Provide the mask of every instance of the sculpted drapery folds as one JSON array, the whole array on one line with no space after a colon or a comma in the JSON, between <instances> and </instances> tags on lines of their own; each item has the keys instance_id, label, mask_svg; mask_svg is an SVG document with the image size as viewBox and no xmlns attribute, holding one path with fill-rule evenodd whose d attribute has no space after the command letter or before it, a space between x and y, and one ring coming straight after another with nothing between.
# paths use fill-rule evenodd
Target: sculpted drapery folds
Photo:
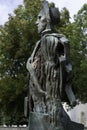
<instances>
[{"instance_id":1,"label":"sculpted drapery folds","mask_svg":"<svg viewBox=\"0 0 87 130\"><path fill-rule=\"evenodd\" d=\"M49 7L48 1L44 1L42 5L42 8L39 14L37 19L36 24L38 28L38 33L42 34L41 35L41 39L37 42L32 54L30 58L28 59L27 64L27 68L29 72L30 77L29 78L29 106L30 112L42 114L38 119L41 123L42 124L41 120L39 120L39 118L43 119L46 115L48 120L48 125L46 124L46 120L43 126L43 130L45 129L45 127L50 130L53 129L64 129L64 126L62 125L63 119L70 121L70 119L64 110L61 103L62 98L62 93L66 93L71 105L74 106L76 105L76 100L71 87L71 77L72 67L70 59L70 51L69 42L67 38L63 35L62 34L58 34L56 30L54 29L54 25L60 22L60 17L59 10L56 8ZM31 123L35 120L31 121L33 116L31 114L30 119L31 117L30 121ZM38 115L34 115L34 117L37 116ZM48 128L49 124L51 126Z\"/></svg>"},{"instance_id":2,"label":"sculpted drapery folds","mask_svg":"<svg viewBox=\"0 0 87 130\"><path fill-rule=\"evenodd\" d=\"M60 21L60 17L59 12L57 8L49 8L47 1L46 3L45 1L40 12L37 19L36 24L38 28L38 33L42 34L41 35L41 37L40 41L37 42L34 50L31 56L28 60L27 65L27 69L29 70L31 77L30 75L31 81L29 81L34 83L32 84L31 82L32 90L33 88L35 89L35 93L39 93L41 95L45 96L45 98L51 96L52 98L56 98L61 99L61 93L64 88L72 105L75 105L75 98L73 93L71 89L71 75L72 67L70 59L70 51L69 42L64 35L60 34L59 34L55 31L53 25ZM69 90L72 95L72 98L68 93L66 88L67 86ZM33 89L32 91L34 92Z\"/></svg>"}]
</instances>

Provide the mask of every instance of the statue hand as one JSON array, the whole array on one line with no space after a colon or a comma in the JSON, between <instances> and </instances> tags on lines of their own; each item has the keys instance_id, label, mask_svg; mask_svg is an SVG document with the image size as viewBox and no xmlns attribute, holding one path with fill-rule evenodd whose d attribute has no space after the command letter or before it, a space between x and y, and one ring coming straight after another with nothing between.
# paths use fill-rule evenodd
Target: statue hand
<instances>
[{"instance_id":1,"label":"statue hand","mask_svg":"<svg viewBox=\"0 0 87 130\"><path fill-rule=\"evenodd\" d=\"M72 108L76 106L77 105L77 101L75 100L70 103L70 104Z\"/></svg>"},{"instance_id":2,"label":"statue hand","mask_svg":"<svg viewBox=\"0 0 87 130\"><path fill-rule=\"evenodd\" d=\"M41 96L46 96L47 94L47 92L42 90L43 89L39 89L38 94L43 95Z\"/></svg>"},{"instance_id":3,"label":"statue hand","mask_svg":"<svg viewBox=\"0 0 87 130\"><path fill-rule=\"evenodd\" d=\"M33 62L33 58L31 57L30 57L27 62L32 63Z\"/></svg>"},{"instance_id":4,"label":"statue hand","mask_svg":"<svg viewBox=\"0 0 87 130\"><path fill-rule=\"evenodd\" d=\"M33 59L31 57L27 60L26 67L29 72L29 69L31 65L31 64L33 61Z\"/></svg>"}]
</instances>

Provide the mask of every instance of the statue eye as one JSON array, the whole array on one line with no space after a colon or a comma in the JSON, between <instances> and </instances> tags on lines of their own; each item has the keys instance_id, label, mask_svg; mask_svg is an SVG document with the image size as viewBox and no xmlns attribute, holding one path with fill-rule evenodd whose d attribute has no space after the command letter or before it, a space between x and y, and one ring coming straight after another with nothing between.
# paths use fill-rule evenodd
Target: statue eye
<instances>
[{"instance_id":1,"label":"statue eye","mask_svg":"<svg viewBox=\"0 0 87 130\"><path fill-rule=\"evenodd\" d=\"M39 19L41 19L41 16L38 16Z\"/></svg>"}]
</instances>

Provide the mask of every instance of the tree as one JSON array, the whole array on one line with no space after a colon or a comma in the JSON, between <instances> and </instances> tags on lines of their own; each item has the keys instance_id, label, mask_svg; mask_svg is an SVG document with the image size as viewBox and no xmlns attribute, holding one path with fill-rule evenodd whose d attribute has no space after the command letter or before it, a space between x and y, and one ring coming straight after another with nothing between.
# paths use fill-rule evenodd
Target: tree
<instances>
[{"instance_id":1,"label":"tree","mask_svg":"<svg viewBox=\"0 0 87 130\"><path fill-rule=\"evenodd\" d=\"M28 83L26 66L26 62L31 53L32 49L38 38L36 29L35 24L36 17L39 9L40 3L40 1L39 0L35 1L34 0L29 3L26 3L29 1L24 1L24 6L21 6L21 5L14 11L15 15L16 16L9 15L9 19L8 22L5 23L5 25L0 27L0 91L0 103L2 106L2 110L6 119L7 125L8 123L13 124L19 124L23 123L24 120L23 115L24 102L24 98L27 94L28 90Z\"/></svg>"},{"instance_id":2,"label":"tree","mask_svg":"<svg viewBox=\"0 0 87 130\"><path fill-rule=\"evenodd\" d=\"M87 4L85 4L78 12L78 14L74 17L75 21L76 22L72 23L72 33L70 37L71 45L71 49L72 49L71 51L73 67L73 85L76 91L76 94L79 100L83 102L87 102L87 90L86 86L87 82L87 37L86 33L87 21Z\"/></svg>"}]
</instances>

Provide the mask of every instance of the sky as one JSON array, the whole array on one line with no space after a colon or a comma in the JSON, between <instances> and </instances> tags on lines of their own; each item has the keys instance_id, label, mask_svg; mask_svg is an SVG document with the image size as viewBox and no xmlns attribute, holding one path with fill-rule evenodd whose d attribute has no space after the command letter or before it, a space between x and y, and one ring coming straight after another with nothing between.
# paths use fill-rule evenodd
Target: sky
<instances>
[{"instance_id":1,"label":"sky","mask_svg":"<svg viewBox=\"0 0 87 130\"><path fill-rule=\"evenodd\" d=\"M8 14L13 14L14 9L15 9L19 6L17 5L23 4L23 0L0 0L0 25L4 25L5 22L8 21ZM69 10L70 14L70 16L72 19L73 22L73 17L78 11L79 10L80 10L84 3L87 3L87 0L48 0L48 2L54 2L57 8L58 7L60 11L63 7L65 7Z\"/></svg>"},{"instance_id":2,"label":"sky","mask_svg":"<svg viewBox=\"0 0 87 130\"><path fill-rule=\"evenodd\" d=\"M8 22L8 14L13 14L14 9L15 9L19 6L17 5L23 4L23 0L0 0L0 25L3 25L7 20Z\"/></svg>"}]
</instances>

